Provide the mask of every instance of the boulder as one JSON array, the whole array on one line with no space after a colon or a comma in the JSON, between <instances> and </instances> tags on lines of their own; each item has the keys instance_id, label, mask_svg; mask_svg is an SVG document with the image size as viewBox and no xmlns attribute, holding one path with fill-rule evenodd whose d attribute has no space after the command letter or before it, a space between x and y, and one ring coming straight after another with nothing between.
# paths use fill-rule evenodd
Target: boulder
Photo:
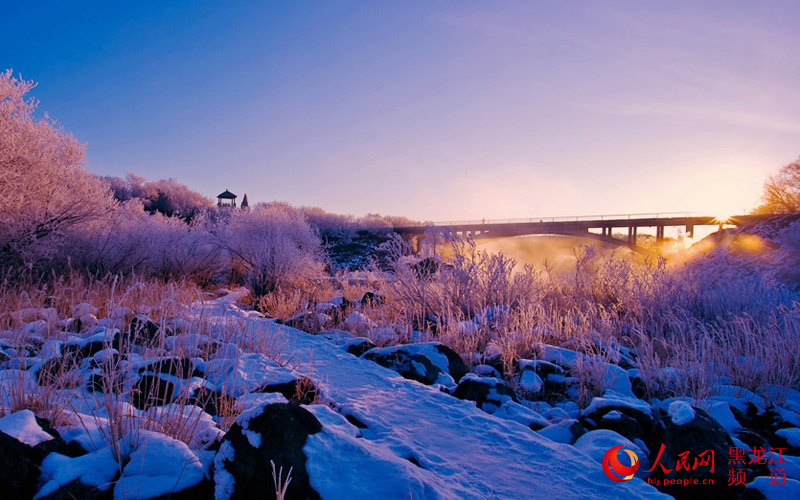
<instances>
[{"instance_id":1,"label":"boulder","mask_svg":"<svg viewBox=\"0 0 800 500\"><path fill-rule=\"evenodd\" d=\"M493 377L499 379L503 378L501 374L496 368L486 364L479 364L474 366L471 372L479 376L484 377Z\"/></svg>"},{"instance_id":2,"label":"boulder","mask_svg":"<svg viewBox=\"0 0 800 500\"><path fill-rule=\"evenodd\" d=\"M161 331L161 327L156 323L145 316L140 315L133 318L127 331L125 334L115 334L113 347L122 352L122 344L128 344L132 342L138 345L149 345L155 340ZM166 328L163 335L169 336L172 334Z\"/></svg>"},{"instance_id":3,"label":"boulder","mask_svg":"<svg viewBox=\"0 0 800 500\"><path fill-rule=\"evenodd\" d=\"M43 386L57 384L63 381L68 372L80 366L80 361L77 356L72 355L49 358L42 363L36 374L38 384Z\"/></svg>"},{"instance_id":4,"label":"boulder","mask_svg":"<svg viewBox=\"0 0 800 500\"><path fill-rule=\"evenodd\" d=\"M359 357L363 355L366 352L376 347L368 338L358 337L344 342L344 346L349 354Z\"/></svg>"},{"instance_id":5,"label":"boulder","mask_svg":"<svg viewBox=\"0 0 800 500\"><path fill-rule=\"evenodd\" d=\"M587 432L581 436L575 441L574 446L579 450L595 459L598 463L602 463L604 457L607 451L616 446L622 446L626 449L630 450L636 454L638 462L638 469L636 472L637 477L647 477L646 471L650 469L650 464L648 459L647 450L623 436L613 431L605 429L600 429ZM630 462L622 461L626 465L630 465Z\"/></svg>"},{"instance_id":6,"label":"boulder","mask_svg":"<svg viewBox=\"0 0 800 500\"><path fill-rule=\"evenodd\" d=\"M773 438L774 447L780 447L785 449L783 453L796 456L800 454L800 428L792 427L788 427L777 430Z\"/></svg>"},{"instance_id":7,"label":"boulder","mask_svg":"<svg viewBox=\"0 0 800 500\"><path fill-rule=\"evenodd\" d=\"M194 365L191 359L187 358L172 357L163 359L148 364L138 369L139 373L150 372L154 374L158 374L171 375L183 379L187 379L193 376L198 376L195 373Z\"/></svg>"},{"instance_id":8,"label":"boulder","mask_svg":"<svg viewBox=\"0 0 800 500\"><path fill-rule=\"evenodd\" d=\"M553 441L568 444L572 444L586 432L578 420L572 419L564 419L553 423L537 431L541 435Z\"/></svg>"},{"instance_id":9,"label":"boulder","mask_svg":"<svg viewBox=\"0 0 800 500\"><path fill-rule=\"evenodd\" d=\"M323 426L309 411L295 404L281 404L269 404L251 409L242 414L224 437L219 451L214 459L213 472L216 498L259 499L271 496L276 490L273 478L272 463L277 471L282 471L281 477L284 481L291 468L291 479L285 499L320 499L319 494L311 487L306 469L306 456L303 450L308 436L320 432Z\"/></svg>"},{"instance_id":10,"label":"boulder","mask_svg":"<svg viewBox=\"0 0 800 500\"><path fill-rule=\"evenodd\" d=\"M140 430L129 438L131 442L131 449L128 460L114 486L114 497L118 499L125 498L135 498L139 500L210 500L213 496L213 489L210 482L204 479L203 464L191 449L183 442L156 432Z\"/></svg>"},{"instance_id":11,"label":"boulder","mask_svg":"<svg viewBox=\"0 0 800 500\"><path fill-rule=\"evenodd\" d=\"M367 291L362 297L360 301L362 306L376 307L382 305L384 301L381 295L376 292Z\"/></svg>"},{"instance_id":12,"label":"boulder","mask_svg":"<svg viewBox=\"0 0 800 500\"><path fill-rule=\"evenodd\" d=\"M315 400L318 393L317 389L312 380L304 376L301 376L292 381L272 383L265 385L254 392L265 393L279 393L284 396L287 400L299 404L311 404Z\"/></svg>"},{"instance_id":13,"label":"boulder","mask_svg":"<svg viewBox=\"0 0 800 500\"><path fill-rule=\"evenodd\" d=\"M36 492L37 481L40 474L39 467L46 456L52 452L65 452L66 444L56 431L44 420L38 418L29 410L22 410L0 418L0 481L3 498L32 498Z\"/></svg>"},{"instance_id":14,"label":"boulder","mask_svg":"<svg viewBox=\"0 0 800 500\"><path fill-rule=\"evenodd\" d=\"M593 422L596 428L612 431L622 436L631 441L641 440L642 444L648 440L643 429L637 420L617 410L613 410L603 415L598 422ZM589 426L588 422L585 419L583 424Z\"/></svg>"},{"instance_id":15,"label":"boulder","mask_svg":"<svg viewBox=\"0 0 800 500\"><path fill-rule=\"evenodd\" d=\"M419 278L429 278L436 274L439 270L439 264L438 260L432 257L428 257L420 260L410 266L414 273Z\"/></svg>"},{"instance_id":16,"label":"boulder","mask_svg":"<svg viewBox=\"0 0 800 500\"><path fill-rule=\"evenodd\" d=\"M96 486L85 484L77 478L67 484L61 486L56 490L50 493L38 497L39 500L74 500L78 499L85 500L113 500L113 490L109 488L103 490Z\"/></svg>"},{"instance_id":17,"label":"boulder","mask_svg":"<svg viewBox=\"0 0 800 500\"><path fill-rule=\"evenodd\" d=\"M455 381L460 380L467 372L467 368L460 356L447 346L437 342L430 342L372 349L362 355L363 359L368 359L397 372L406 378L420 382L427 385L431 385L438 382L441 374L449 375Z\"/></svg>"},{"instance_id":18,"label":"boulder","mask_svg":"<svg viewBox=\"0 0 800 500\"><path fill-rule=\"evenodd\" d=\"M614 393L611 391L606 391L602 397L594 397L588 406L582 413L584 420L591 420L594 427L600 427L605 415L613 411L617 411L622 415L630 418L636 421L645 436L650 436L654 425L653 413L650 404L642 400ZM625 436L633 440L636 436ZM618 428L612 430L619 432ZM605 421L612 426L608 420Z\"/></svg>"},{"instance_id":19,"label":"boulder","mask_svg":"<svg viewBox=\"0 0 800 500\"><path fill-rule=\"evenodd\" d=\"M502 380L491 377L481 377L470 373L463 377L453 393L455 397L476 402L478 407L491 413L498 409L507 401L519 402L513 390L506 385Z\"/></svg>"},{"instance_id":20,"label":"boulder","mask_svg":"<svg viewBox=\"0 0 800 500\"><path fill-rule=\"evenodd\" d=\"M713 485L697 485L663 486L659 489L678 498L735 498L738 490L727 487L728 473L728 460L730 449L735 445L723 427L700 408L691 408L693 415L685 409L684 402L678 402L683 404L671 406L669 414L664 420L663 450L659 463L669 471L656 464L650 477L659 479L662 485L665 480L694 480L713 479ZM683 466L678 470L679 455L687 451L689 471ZM705 458L709 460L708 466L699 465L693 470L695 457L699 460ZM655 463L661 446L651 449L651 462Z\"/></svg>"},{"instance_id":21,"label":"boulder","mask_svg":"<svg viewBox=\"0 0 800 500\"><path fill-rule=\"evenodd\" d=\"M133 385L131 393L131 403L136 409L145 410L153 406L162 406L172 402L176 391L173 383L158 376L145 374Z\"/></svg>"}]
</instances>

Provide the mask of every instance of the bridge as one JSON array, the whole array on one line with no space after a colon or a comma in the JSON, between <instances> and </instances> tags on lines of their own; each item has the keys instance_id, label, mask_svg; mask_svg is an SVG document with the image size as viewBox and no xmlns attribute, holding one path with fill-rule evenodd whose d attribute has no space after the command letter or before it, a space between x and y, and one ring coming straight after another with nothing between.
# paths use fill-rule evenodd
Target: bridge
<instances>
[{"instance_id":1,"label":"bridge","mask_svg":"<svg viewBox=\"0 0 800 500\"><path fill-rule=\"evenodd\" d=\"M655 228L656 240L663 240L665 227L681 227L685 229L687 236L692 237L696 226L718 226L720 230L726 225L741 226L761 221L769 217L768 215L740 215L723 218L676 212L677 213L653 213L597 215L562 217L540 217L517 219L473 220L422 223L418 225L395 227L394 231L410 242L416 251L421 239L432 232L447 232L475 238L489 238L531 235L565 235L591 238L636 249L637 232L641 228ZM615 236L614 230L623 230L623 238Z\"/></svg>"}]
</instances>

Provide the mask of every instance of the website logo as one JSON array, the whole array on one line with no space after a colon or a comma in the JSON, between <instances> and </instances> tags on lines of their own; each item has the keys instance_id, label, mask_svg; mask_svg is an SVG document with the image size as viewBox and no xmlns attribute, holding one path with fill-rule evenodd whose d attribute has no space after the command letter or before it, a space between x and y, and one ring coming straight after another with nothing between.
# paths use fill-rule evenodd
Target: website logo
<instances>
[{"instance_id":1,"label":"website logo","mask_svg":"<svg viewBox=\"0 0 800 500\"><path fill-rule=\"evenodd\" d=\"M632 451L628 449L623 449L623 446L616 446L607 451L604 456L602 462L603 471L610 480L617 482L625 482L633 478L634 473L637 471L639 464L638 456ZM619 460L617 454L621 449L629 456L631 463L630 467L623 465Z\"/></svg>"}]
</instances>

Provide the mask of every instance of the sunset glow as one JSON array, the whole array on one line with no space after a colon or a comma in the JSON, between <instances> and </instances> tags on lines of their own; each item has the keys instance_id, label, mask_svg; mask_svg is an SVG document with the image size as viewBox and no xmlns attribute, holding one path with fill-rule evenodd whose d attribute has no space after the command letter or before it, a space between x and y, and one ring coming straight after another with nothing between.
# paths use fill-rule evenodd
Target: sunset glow
<instances>
[{"instance_id":1,"label":"sunset glow","mask_svg":"<svg viewBox=\"0 0 800 500\"><path fill-rule=\"evenodd\" d=\"M210 196L225 188L248 194L252 202L277 200L322 207L331 212L398 214L422 220L439 220L672 211L740 214L758 204L764 178L797 155L800 107L796 84L800 76L796 22L800 9L796 1L765 4L674 2L669 7L628 1L567 3L509 2L501 9L490 3L463 5L423 2L363 4L346 2L320 4L227 2L224 6L206 1L169 6L159 3L112 8L101 2L81 2L82 9L60 3L10 3L0 21L0 61L25 77L41 82L35 97L69 130L88 144L89 169L103 175L139 174L151 179L173 177ZM42 35L29 43L18 43L34 29Z\"/></svg>"}]
</instances>

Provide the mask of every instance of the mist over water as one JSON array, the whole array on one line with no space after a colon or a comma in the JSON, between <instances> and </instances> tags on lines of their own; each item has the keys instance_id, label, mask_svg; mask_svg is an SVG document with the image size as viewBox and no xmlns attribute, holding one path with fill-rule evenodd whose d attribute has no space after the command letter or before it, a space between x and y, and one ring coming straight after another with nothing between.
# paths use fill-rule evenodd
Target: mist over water
<instances>
[{"instance_id":1,"label":"mist over water","mask_svg":"<svg viewBox=\"0 0 800 500\"><path fill-rule=\"evenodd\" d=\"M633 255L632 250L619 246L605 243L589 238L560 235L529 235L527 236L484 239L479 239L475 241L478 250L484 250L491 253L502 252L515 260L519 269L528 264L539 270L545 270L546 266L550 266L555 274L565 274L574 271L577 259L576 252L583 245L592 246L599 250L615 251L617 255Z\"/></svg>"},{"instance_id":2,"label":"mist over water","mask_svg":"<svg viewBox=\"0 0 800 500\"><path fill-rule=\"evenodd\" d=\"M710 250L711 243L698 244L710 231L704 231L702 237L688 238L681 237L677 238L670 237L661 242L656 242L653 235L643 234L638 237L637 244L645 252L639 253L624 246L605 243L596 239L567 235L528 235L524 236L480 239L475 239L476 249L493 253L502 252L516 261L516 270L520 270L527 264L543 272L549 265L554 274L561 275L572 273L575 269L577 258L576 252L583 246L589 246L617 257L627 257L644 264L648 259L663 257L671 267L679 266L694 258ZM622 234L614 235L618 238L625 238Z\"/></svg>"}]
</instances>

